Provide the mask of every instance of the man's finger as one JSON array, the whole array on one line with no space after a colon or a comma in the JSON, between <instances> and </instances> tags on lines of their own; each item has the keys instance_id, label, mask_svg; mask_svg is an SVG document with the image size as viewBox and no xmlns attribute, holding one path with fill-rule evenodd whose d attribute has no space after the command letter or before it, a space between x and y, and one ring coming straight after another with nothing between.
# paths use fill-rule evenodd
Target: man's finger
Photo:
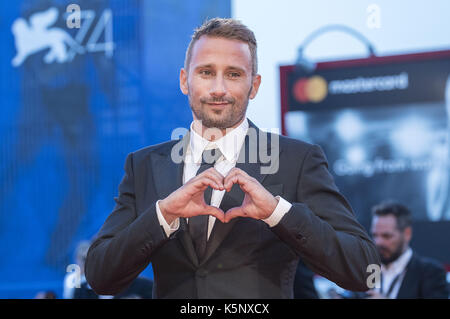
<instances>
[{"instance_id":1,"label":"man's finger","mask_svg":"<svg viewBox=\"0 0 450 319\"><path fill-rule=\"evenodd\" d=\"M229 191L233 185L234 184L238 182L241 186L245 184L248 185L251 183L258 183L256 179L249 175L244 171L238 168L233 168L227 175L224 179L224 186L227 191Z\"/></svg>"},{"instance_id":2,"label":"man's finger","mask_svg":"<svg viewBox=\"0 0 450 319\"><path fill-rule=\"evenodd\" d=\"M246 216L245 215L241 207L236 207L229 209L224 215L224 219L226 224L227 223L234 218L242 216Z\"/></svg>"},{"instance_id":3,"label":"man's finger","mask_svg":"<svg viewBox=\"0 0 450 319\"><path fill-rule=\"evenodd\" d=\"M219 208L214 206L208 205L207 204L207 208L203 211L200 212L199 215L211 215L215 217L223 223L225 222L225 214L222 209Z\"/></svg>"},{"instance_id":4,"label":"man's finger","mask_svg":"<svg viewBox=\"0 0 450 319\"><path fill-rule=\"evenodd\" d=\"M190 186L192 187L191 191L191 195L193 195L201 191L205 191L207 187L211 187L214 189L219 190L223 190L223 186L218 184L216 181L207 176L203 176L193 181L192 182L188 187Z\"/></svg>"},{"instance_id":5,"label":"man's finger","mask_svg":"<svg viewBox=\"0 0 450 319\"><path fill-rule=\"evenodd\" d=\"M225 189L223 184L224 178L218 171L213 168L212 168L203 172L194 178L199 179L205 177L209 178L213 180L222 188L221 190Z\"/></svg>"},{"instance_id":6,"label":"man's finger","mask_svg":"<svg viewBox=\"0 0 450 319\"><path fill-rule=\"evenodd\" d=\"M205 174L209 176L213 176L219 180L223 182L224 178L224 176L218 171L213 167L209 169L200 174L199 175Z\"/></svg>"},{"instance_id":7,"label":"man's finger","mask_svg":"<svg viewBox=\"0 0 450 319\"><path fill-rule=\"evenodd\" d=\"M241 173L239 169L233 168L225 177L223 183L226 190L229 191L233 185L233 184L237 183L238 179L237 178Z\"/></svg>"},{"instance_id":8,"label":"man's finger","mask_svg":"<svg viewBox=\"0 0 450 319\"><path fill-rule=\"evenodd\" d=\"M250 187L253 180L248 176L244 176L244 175L240 173L236 173L236 174L225 178L224 185L225 190L228 192L230 191L234 184L239 184L239 185L243 191L248 193L250 191Z\"/></svg>"}]
</instances>

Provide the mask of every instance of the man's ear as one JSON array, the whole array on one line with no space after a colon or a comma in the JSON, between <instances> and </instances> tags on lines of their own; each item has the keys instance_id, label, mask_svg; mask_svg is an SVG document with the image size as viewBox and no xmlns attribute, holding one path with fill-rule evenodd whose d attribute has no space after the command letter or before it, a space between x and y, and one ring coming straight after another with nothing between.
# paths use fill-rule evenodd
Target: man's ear
<instances>
[{"instance_id":1,"label":"man's ear","mask_svg":"<svg viewBox=\"0 0 450 319\"><path fill-rule=\"evenodd\" d=\"M188 76L187 72L183 67L180 71L180 88L183 94L188 95L188 82L187 84Z\"/></svg>"},{"instance_id":2,"label":"man's ear","mask_svg":"<svg viewBox=\"0 0 450 319\"><path fill-rule=\"evenodd\" d=\"M253 99L256 95L258 91L259 87L261 83L261 75L257 74L258 75L253 76L252 82L252 86L251 91L249 97L251 99Z\"/></svg>"},{"instance_id":3,"label":"man's ear","mask_svg":"<svg viewBox=\"0 0 450 319\"><path fill-rule=\"evenodd\" d=\"M404 230L404 236L407 242L409 243L412 237L412 227L406 227Z\"/></svg>"}]
</instances>

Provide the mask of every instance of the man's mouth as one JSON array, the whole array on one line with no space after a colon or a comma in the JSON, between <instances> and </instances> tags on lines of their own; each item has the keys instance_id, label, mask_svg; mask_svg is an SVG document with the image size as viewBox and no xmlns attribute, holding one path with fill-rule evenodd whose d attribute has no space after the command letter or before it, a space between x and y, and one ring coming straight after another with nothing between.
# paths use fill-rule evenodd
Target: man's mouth
<instances>
[{"instance_id":1,"label":"man's mouth","mask_svg":"<svg viewBox=\"0 0 450 319\"><path fill-rule=\"evenodd\" d=\"M229 99L225 98L217 99L211 98L209 99L202 99L201 102L215 108L222 108L230 104L234 104L234 100L230 98Z\"/></svg>"},{"instance_id":2,"label":"man's mouth","mask_svg":"<svg viewBox=\"0 0 450 319\"><path fill-rule=\"evenodd\" d=\"M223 101L219 102L207 102L206 104L209 109L213 111L217 111L218 112L227 109L231 103L226 101Z\"/></svg>"},{"instance_id":3,"label":"man's mouth","mask_svg":"<svg viewBox=\"0 0 450 319\"><path fill-rule=\"evenodd\" d=\"M380 255L387 256L389 255L389 250L384 248L378 248L378 251Z\"/></svg>"},{"instance_id":4,"label":"man's mouth","mask_svg":"<svg viewBox=\"0 0 450 319\"><path fill-rule=\"evenodd\" d=\"M224 106L229 104L229 102L214 102L212 103L207 103L208 105L217 106Z\"/></svg>"}]
</instances>

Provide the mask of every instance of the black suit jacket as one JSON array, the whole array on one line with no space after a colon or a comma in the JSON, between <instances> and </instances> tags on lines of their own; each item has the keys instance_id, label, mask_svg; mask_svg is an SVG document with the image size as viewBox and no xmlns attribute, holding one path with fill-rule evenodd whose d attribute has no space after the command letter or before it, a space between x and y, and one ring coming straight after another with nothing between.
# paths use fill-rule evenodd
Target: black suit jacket
<instances>
[{"instance_id":1,"label":"black suit jacket","mask_svg":"<svg viewBox=\"0 0 450 319\"><path fill-rule=\"evenodd\" d=\"M447 282L445 269L437 262L428 258L417 255L419 254L414 253L409 263L408 264L406 273L398 292L396 299L417 299L421 298L430 299L448 299L449 297L448 283Z\"/></svg>"},{"instance_id":2,"label":"black suit jacket","mask_svg":"<svg viewBox=\"0 0 450 319\"><path fill-rule=\"evenodd\" d=\"M251 123L237 166L255 178L274 195L279 195L291 203L292 207L276 226L271 228L262 221L249 218L236 218L226 224L216 221L208 242L205 257L198 261L184 218L180 223L180 228L168 238L158 222L155 204L157 200L163 199L182 185L183 162L173 162L171 155L185 150L189 139L189 133L180 141L171 141L139 150L128 155L125 166L125 174L119 186L119 196L115 198L116 206L101 228L89 250L85 266L87 281L98 294L116 294L125 289L151 262L154 273L153 298L293 298L293 282L299 257L314 271L345 288L359 291L368 289L366 283L368 264L379 263L378 255L374 245L361 225L357 222L349 204L339 192L327 167L327 162L320 147L286 137L264 133ZM225 194L220 207L225 211L242 203L244 194L238 185L234 185L231 191ZM254 160L255 153L266 154L279 154L270 164L280 164L276 174L262 174L261 169L267 161L261 156ZM251 142L254 131L258 140L258 148Z\"/></svg>"}]
</instances>

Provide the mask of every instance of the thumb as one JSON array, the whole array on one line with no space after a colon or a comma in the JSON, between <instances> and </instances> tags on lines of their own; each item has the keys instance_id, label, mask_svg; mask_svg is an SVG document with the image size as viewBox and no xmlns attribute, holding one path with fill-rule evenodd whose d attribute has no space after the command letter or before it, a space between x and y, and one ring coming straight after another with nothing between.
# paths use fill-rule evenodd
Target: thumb
<instances>
[{"instance_id":1,"label":"thumb","mask_svg":"<svg viewBox=\"0 0 450 319\"><path fill-rule=\"evenodd\" d=\"M225 214L222 209L219 208L214 206L207 205L203 213L201 214L206 215L211 215L215 217L223 223L224 223L225 215Z\"/></svg>"},{"instance_id":2,"label":"thumb","mask_svg":"<svg viewBox=\"0 0 450 319\"><path fill-rule=\"evenodd\" d=\"M234 218L241 216L245 216L244 215L243 211L241 207L236 207L229 209L225 214L225 222L227 223Z\"/></svg>"}]
</instances>

